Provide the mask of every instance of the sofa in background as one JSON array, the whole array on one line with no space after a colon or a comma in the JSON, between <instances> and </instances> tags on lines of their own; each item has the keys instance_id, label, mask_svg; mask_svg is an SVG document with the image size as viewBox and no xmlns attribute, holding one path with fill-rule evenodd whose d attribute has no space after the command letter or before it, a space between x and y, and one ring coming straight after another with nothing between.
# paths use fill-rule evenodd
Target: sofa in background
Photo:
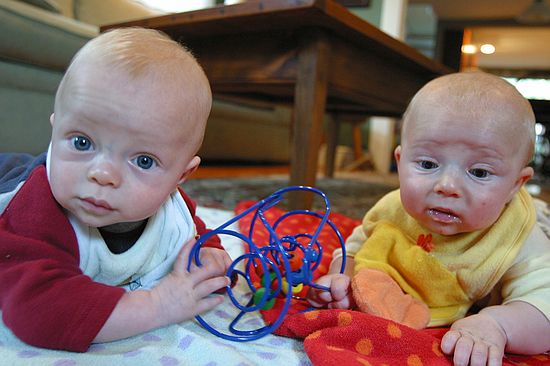
<instances>
[{"instance_id":1,"label":"sofa in background","mask_svg":"<svg viewBox=\"0 0 550 366\"><path fill-rule=\"evenodd\" d=\"M49 117L52 113L55 91L65 69L73 55L85 42L97 34L97 27L76 21L49 10L20 1L2 0L0 6L0 151L29 152L35 154L45 150L48 143L50 132Z\"/></svg>"},{"instance_id":2,"label":"sofa in background","mask_svg":"<svg viewBox=\"0 0 550 366\"><path fill-rule=\"evenodd\" d=\"M160 13L131 0L0 0L0 152L27 152L36 155L47 148L51 132L49 118L53 110L55 91L73 55L90 39L98 34L100 25L154 16ZM215 100L208 125L203 146L199 154L204 160L280 162L289 162L290 109L283 107L256 107Z\"/></svg>"}]
</instances>

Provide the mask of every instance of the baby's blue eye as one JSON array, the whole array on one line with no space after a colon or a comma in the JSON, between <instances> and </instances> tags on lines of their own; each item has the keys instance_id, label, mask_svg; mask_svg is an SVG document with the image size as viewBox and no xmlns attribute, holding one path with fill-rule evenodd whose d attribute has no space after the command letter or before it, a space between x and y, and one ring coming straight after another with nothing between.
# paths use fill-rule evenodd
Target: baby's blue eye
<instances>
[{"instance_id":1,"label":"baby's blue eye","mask_svg":"<svg viewBox=\"0 0 550 366\"><path fill-rule=\"evenodd\" d=\"M72 138L72 141L73 145L77 150L82 151L84 151L89 150L92 146L91 142L88 138L81 136L76 136Z\"/></svg>"},{"instance_id":2,"label":"baby's blue eye","mask_svg":"<svg viewBox=\"0 0 550 366\"><path fill-rule=\"evenodd\" d=\"M420 168L426 169L428 170L437 168L438 166L438 164L431 161L422 161L418 164L422 167Z\"/></svg>"},{"instance_id":3,"label":"baby's blue eye","mask_svg":"<svg viewBox=\"0 0 550 366\"><path fill-rule=\"evenodd\" d=\"M148 169L152 168L155 163L154 159L146 155L141 155L136 158L136 164L139 168L144 169Z\"/></svg>"}]
</instances>

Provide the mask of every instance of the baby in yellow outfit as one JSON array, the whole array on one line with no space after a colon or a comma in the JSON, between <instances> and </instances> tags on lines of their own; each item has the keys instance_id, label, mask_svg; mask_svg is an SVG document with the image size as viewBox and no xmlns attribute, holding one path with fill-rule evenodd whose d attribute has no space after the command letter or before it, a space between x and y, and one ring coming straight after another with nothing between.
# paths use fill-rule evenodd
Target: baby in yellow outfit
<instances>
[{"instance_id":1,"label":"baby in yellow outfit","mask_svg":"<svg viewBox=\"0 0 550 366\"><path fill-rule=\"evenodd\" d=\"M331 293L310 291L309 300L313 305L334 308L349 308L357 305L361 310L415 327L451 325L441 342L442 352L453 356L455 365L501 365L504 352L534 354L550 351L550 241L541 228L533 200L522 186L533 176L533 169L528 166L534 149L534 116L530 105L513 86L498 77L480 72L448 74L428 83L415 95L403 117L401 144L394 152L398 167L400 189L388 194L371 209L346 242L347 257L346 274L339 274L342 253L335 252L330 272L317 282L331 288ZM483 308L473 315L468 312L474 304Z\"/></svg>"}]
</instances>

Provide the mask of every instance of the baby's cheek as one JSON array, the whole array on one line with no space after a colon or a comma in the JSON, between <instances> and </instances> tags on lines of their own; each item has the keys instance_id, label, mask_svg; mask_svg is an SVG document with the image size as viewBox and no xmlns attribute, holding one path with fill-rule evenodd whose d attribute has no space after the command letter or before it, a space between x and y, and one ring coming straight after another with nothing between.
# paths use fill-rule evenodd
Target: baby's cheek
<instances>
[{"instance_id":1,"label":"baby's cheek","mask_svg":"<svg viewBox=\"0 0 550 366\"><path fill-rule=\"evenodd\" d=\"M65 197L68 193L69 189L68 188L70 179L67 177L62 178L55 170L51 170L50 179L51 189L55 199L63 206L64 206Z\"/></svg>"},{"instance_id":2,"label":"baby's cheek","mask_svg":"<svg viewBox=\"0 0 550 366\"><path fill-rule=\"evenodd\" d=\"M481 199L477 201L475 206L469 208L468 216L471 217L469 221L477 225L479 229L483 229L491 225L499 218L502 208L498 203L487 200Z\"/></svg>"},{"instance_id":3,"label":"baby's cheek","mask_svg":"<svg viewBox=\"0 0 550 366\"><path fill-rule=\"evenodd\" d=\"M423 205L423 197L420 192L409 185L401 188L400 193L402 203L406 211L410 214L414 216L415 212L417 214L421 212L421 208Z\"/></svg>"}]
</instances>

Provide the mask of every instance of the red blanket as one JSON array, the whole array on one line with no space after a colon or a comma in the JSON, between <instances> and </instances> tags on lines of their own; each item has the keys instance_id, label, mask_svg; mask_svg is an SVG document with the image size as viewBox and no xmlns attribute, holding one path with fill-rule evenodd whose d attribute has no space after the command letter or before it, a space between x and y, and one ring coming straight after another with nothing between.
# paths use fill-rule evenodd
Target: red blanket
<instances>
[{"instance_id":1,"label":"red blanket","mask_svg":"<svg viewBox=\"0 0 550 366\"><path fill-rule=\"evenodd\" d=\"M314 365L350 365L405 365L409 366L434 365L452 365L452 360L440 351L440 340L448 328L432 328L418 331L391 321L360 312L348 310L317 310L305 311L308 305L301 301L292 300L291 305L283 322L275 332L277 335L304 339L304 349ZM325 273L331 260L331 253L339 244L328 228L322 231L319 240L323 246L323 259L314 276L316 278ZM288 233L313 233L317 227L318 221L305 216L303 220L284 221L276 230ZM550 365L550 356L545 354L532 356L506 355L502 365L516 365L527 366ZM331 214L330 218L345 239L352 231L360 222L339 214ZM278 318L283 302L282 298L273 308L262 312L263 317L267 323L272 323ZM258 245L268 239L267 231L256 225L252 240ZM248 215L239 221L239 229L243 234L248 235L252 215ZM267 220L272 223L285 212L275 207L268 211ZM256 202L246 201L238 204L235 211L238 215Z\"/></svg>"}]
</instances>

